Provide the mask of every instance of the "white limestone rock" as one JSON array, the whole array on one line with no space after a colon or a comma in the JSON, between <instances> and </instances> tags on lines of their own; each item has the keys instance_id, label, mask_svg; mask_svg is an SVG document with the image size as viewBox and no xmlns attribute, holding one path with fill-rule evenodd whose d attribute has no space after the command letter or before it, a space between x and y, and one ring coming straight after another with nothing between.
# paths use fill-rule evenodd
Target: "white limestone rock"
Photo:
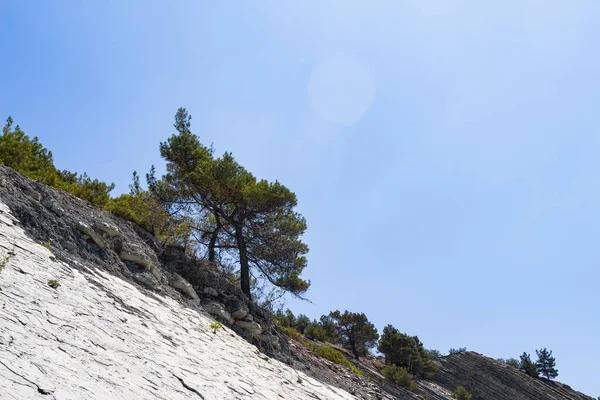
<instances>
[{"instance_id":1,"label":"white limestone rock","mask_svg":"<svg viewBox=\"0 0 600 400\"><path fill-rule=\"evenodd\" d=\"M0 398L5 399L157 399L180 400L252 398L273 400L326 399L330 400L355 399L350 393L320 382L256 351L256 347L224 328L216 336L210 329L211 320L200 311L181 304L174 299L156 294L149 296L138 288L101 268L97 269L87 264L68 264L50 261L50 251L29 238L22 229L5 216L9 209L0 202L0 251L10 251L15 241L16 254L0 275ZM46 285L49 279L57 279L62 285L56 290Z\"/></svg>"}]
</instances>

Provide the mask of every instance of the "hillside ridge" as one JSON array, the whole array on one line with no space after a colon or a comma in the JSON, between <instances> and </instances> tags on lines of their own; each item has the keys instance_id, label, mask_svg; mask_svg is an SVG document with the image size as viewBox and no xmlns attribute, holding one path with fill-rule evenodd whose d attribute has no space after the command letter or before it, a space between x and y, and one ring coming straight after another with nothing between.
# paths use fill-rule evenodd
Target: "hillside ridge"
<instances>
[{"instance_id":1,"label":"hillside ridge","mask_svg":"<svg viewBox=\"0 0 600 400\"><path fill-rule=\"evenodd\" d=\"M381 358L370 356L357 361L344 349L338 348L365 376L356 375L345 367L319 357L300 343L281 334L267 313L247 301L241 292L203 260L192 260L176 247L163 248L151 234L134 224L95 207L67 193L32 180L7 167L0 166L0 251L11 258L0 275L0 381L0 393L17 399L42 398L194 398L217 399L255 398L388 399L450 399L452 392L461 384L473 394L473 399L521 400L595 400L560 383L531 378L515 368L473 352L462 352L437 359L438 371L431 379L416 378L417 390L410 391L385 380L380 373ZM224 325L215 335L209 327L215 319ZM55 280L60 286L54 289L48 285Z\"/></svg>"}]
</instances>

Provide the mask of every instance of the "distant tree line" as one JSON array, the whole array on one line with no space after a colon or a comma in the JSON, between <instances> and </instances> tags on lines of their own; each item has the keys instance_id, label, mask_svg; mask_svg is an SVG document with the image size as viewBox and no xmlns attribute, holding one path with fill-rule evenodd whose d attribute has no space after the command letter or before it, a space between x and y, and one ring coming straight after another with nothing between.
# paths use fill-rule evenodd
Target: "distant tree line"
<instances>
[{"instance_id":1,"label":"distant tree line","mask_svg":"<svg viewBox=\"0 0 600 400\"><path fill-rule=\"evenodd\" d=\"M433 360L440 355L439 351L426 350L417 336L411 336L401 332L391 325L387 325L380 336L373 323L370 322L365 314L347 311L341 312L337 310L321 316L319 320L310 320L306 315L300 314L296 317L290 309L284 311L280 310L274 313L274 317L277 325L291 338L301 341L305 338L332 344L348 350L356 360L367 356L371 350L375 349L384 356L385 366L381 371L384 376L402 386L409 388L414 388L413 376L430 377L439 369Z\"/></svg>"},{"instance_id":2,"label":"distant tree line","mask_svg":"<svg viewBox=\"0 0 600 400\"><path fill-rule=\"evenodd\" d=\"M520 370L521 371L532 377L539 377L540 375L550 381L558 376L558 371L556 368L556 361L552 354L552 351L543 348L536 351L537 359L536 363L532 361L530 354L525 352L521 355L519 360L514 358L504 359L500 359L498 360Z\"/></svg>"}]
</instances>

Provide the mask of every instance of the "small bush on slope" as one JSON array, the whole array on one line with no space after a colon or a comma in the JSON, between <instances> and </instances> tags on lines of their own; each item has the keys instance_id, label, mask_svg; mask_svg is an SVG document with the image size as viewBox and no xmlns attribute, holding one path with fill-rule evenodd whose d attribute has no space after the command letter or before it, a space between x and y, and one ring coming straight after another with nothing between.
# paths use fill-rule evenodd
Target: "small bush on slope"
<instances>
[{"instance_id":1,"label":"small bush on slope","mask_svg":"<svg viewBox=\"0 0 600 400\"><path fill-rule=\"evenodd\" d=\"M452 398L459 400L471 400L472 398L472 394L467 391L463 386L458 386L454 392L452 394Z\"/></svg>"},{"instance_id":2,"label":"small bush on slope","mask_svg":"<svg viewBox=\"0 0 600 400\"><path fill-rule=\"evenodd\" d=\"M305 344L311 351L317 355L337 364L342 365L347 367L354 373L358 375L362 376L363 374L362 370L353 365L341 352L328 345L320 346L315 345L305 342Z\"/></svg>"},{"instance_id":3,"label":"small bush on slope","mask_svg":"<svg viewBox=\"0 0 600 400\"><path fill-rule=\"evenodd\" d=\"M411 390L414 390L418 387L414 381L412 376L405 368L394 365L386 365L380 371L385 378L397 384L402 387L407 388Z\"/></svg>"}]
</instances>

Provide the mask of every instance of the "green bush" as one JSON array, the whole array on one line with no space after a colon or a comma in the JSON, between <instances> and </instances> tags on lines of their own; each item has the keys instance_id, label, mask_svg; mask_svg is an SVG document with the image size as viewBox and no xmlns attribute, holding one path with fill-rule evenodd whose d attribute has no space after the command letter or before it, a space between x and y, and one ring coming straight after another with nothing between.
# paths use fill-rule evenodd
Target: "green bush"
<instances>
[{"instance_id":1,"label":"green bush","mask_svg":"<svg viewBox=\"0 0 600 400\"><path fill-rule=\"evenodd\" d=\"M286 327L280 327L281 331L287 336L292 339L302 343L304 338L303 338L302 334L295 329L296 328Z\"/></svg>"},{"instance_id":2,"label":"green bush","mask_svg":"<svg viewBox=\"0 0 600 400\"><path fill-rule=\"evenodd\" d=\"M416 390L417 386L413 379L413 376L408 372L406 368L401 367L394 365L386 365L380 371L385 378L397 384L402 387L407 388L411 390Z\"/></svg>"},{"instance_id":3,"label":"green bush","mask_svg":"<svg viewBox=\"0 0 600 400\"><path fill-rule=\"evenodd\" d=\"M452 398L459 400L472 400L472 394L467 391L463 386L458 386L454 392L452 394Z\"/></svg>"},{"instance_id":4,"label":"green bush","mask_svg":"<svg viewBox=\"0 0 600 400\"><path fill-rule=\"evenodd\" d=\"M323 327L319 324L315 323L310 323L306 328L304 332L304 335L308 338L309 338L313 340L326 341L327 338L326 333Z\"/></svg>"},{"instance_id":5,"label":"green bush","mask_svg":"<svg viewBox=\"0 0 600 400\"><path fill-rule=\"evenodd\" d=\"M52 288L56 289L62 285L59 282L59 281L53 279L48 281L48 286L52 287Z\"/></svg>"},{"instance_id":6,"label":"green bush","mask_svg":"<svg viewBox=\"0 0 600 400\"><path fill-rule=\"evenodd\" d=\"M189 229L184 220L179 220L169 216L163 209L157 200L153 199L147 191L136 195L128 194L123 194L116 198L109 200L105 207L106 210L122 218L133 222L148 231L153 233L163 245L183 245L189 236Z\"/></svg>"},{"instance_id":7,"label":"green bush","mask_svg":"<svg viewBox=\"0 0 600 400\"><path fill-rule=\"evenodd\" d=\"M96 179L92 179L86 174L80 175L65 170L60 172L53 163L52 152L47 150L39 141L37 137L31 138L22 131L18 125L13 130L12 125L13 119L9 117L0 137L0 164L10 167L30 178L41 182L47 185L64 190L98 207L102 207L106 205L109 199L108 193L114 189L114 184L107 184Z\"/></svg>"},{"instance_id":8,"label":"green bush","mask_svg":"<svg viewBox=\"0 0 600 400\"><path fill-rule=\"evenodd\" d=\"M310 350L317 355L337 364L345 366L351 370L355 374L362 376L363 372L349 361L341 352L328 345L319 346L308 343L304 342Z\"/></svg>"}]
</instances>

